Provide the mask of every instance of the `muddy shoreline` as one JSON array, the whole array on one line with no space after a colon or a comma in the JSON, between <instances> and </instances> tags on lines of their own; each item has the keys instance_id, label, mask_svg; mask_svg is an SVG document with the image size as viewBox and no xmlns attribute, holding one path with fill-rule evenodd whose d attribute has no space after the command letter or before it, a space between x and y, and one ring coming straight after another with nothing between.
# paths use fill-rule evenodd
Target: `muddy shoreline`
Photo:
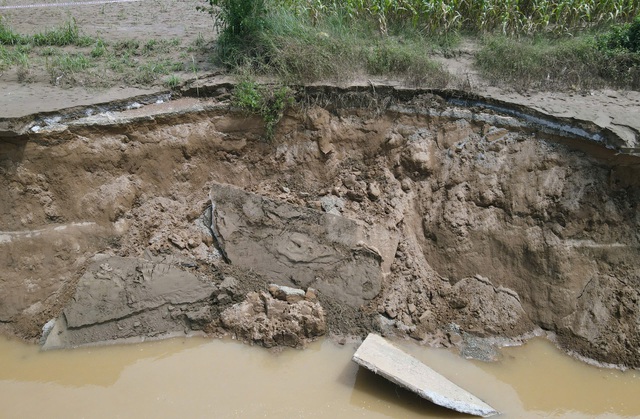
<instances>
[{"instance_id":1,"label":"muddy shoreline","mask_svg":"<svg viewBox=\"0 0 640 419\"><path fill-rule=\"evenodd\" d=\"M592 122L552 116L526 107L454 91L411 90L380 86L335 87L314 85L299 92L298 106L286 114L272 143L263 141L263 122L228 106L229 83L198 87L199 98L184 97L176 100L147 98L147 106L138 97L88 115L84 109L0 121L3 134L0 143L2 238L2 264L7 267L0 284L5 299L0 307L0 328L28 340L39 340L45 323L62 315L78 297L78 284L97 254L162 264L190 274L212 291L177 313L175 301L160 304L157 319L177 318L185 332L198 330L215 335L230 333L221 313L245 301L249 293L265 293L269 284L319 290L317 298L326 315L327 332L339 339L365 336L368 331L408 337L423 344L458 347L464 356L492 359L496 346L520 341L530 335L551 334L563 349L605 364L640 368L637 300L640 289L639 243L640 159L635 156L635 144ZM218 243L201 228L203 217L211 208L211 188L228 183L249 202L210 222L241 227L226 230L225 244ZM158 324L138 319L127 323L128 314L114 315L119 325L94 340L161 335ZM271 230L259 235L251 224L258 210L270 207ZM322 270L312 263L327 262L352 269L356 261L368 260L362 271ZM310 225L293 225L285 217L292 212L312 220ZM235 288L220 298L221 285L231 276ZM242 339L261 342L244 329ZM312 236L309 226L327 226ZM267 243L267 238L279 236L284 242ZM237 258L221 257L233 248ZM124 294L125 307L135 306ZM250 259L262 250L267 257ZM299 272L323 272L316 277Z\"/></svg>"}]
</instances>

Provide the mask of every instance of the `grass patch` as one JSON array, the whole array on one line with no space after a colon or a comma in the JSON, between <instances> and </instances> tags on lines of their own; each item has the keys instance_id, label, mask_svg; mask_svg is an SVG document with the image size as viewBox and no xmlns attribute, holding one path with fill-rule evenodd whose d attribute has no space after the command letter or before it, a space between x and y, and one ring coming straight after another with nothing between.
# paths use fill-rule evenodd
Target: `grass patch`
<instances>
[{"instance_id":1,"label":"grass patch","mask_svg":"<svg viewBox=\"0 0 640 419\"><path fill-rule=\"evenodd\" d=\"M98 39L95 43L90 53L91 57L95 58L99 58L105 56L107 53L107 47L106 43L102 40Z\"/></svg>"},{"instance_id":2,"label":"grass patch","mask_svg":"<svg viewBox=\"0 0 640 419\"><path fill-rule=\"evenodd\" d=\"M519 89L567 89L583 90L607 86L634 89L640 89L640 53L633 51L636 47L634 31L638 27L637 38L640 46L640 17L632 24L612 27L603 33L597 34L583 34L572 37L551 37L547 36L525 37L491 36L486 37L482 48L476 56L476 64L484 77L494 84L506 85Z\"/></svg>"},{"instance_id":3,"label":"grass patch","mask_svg":"<svg viewBox=\"0 0 640 419\"><path fill-rule=\"evenodd\" d=\"M7 48L4 46L0 45L0 70L2 70L13 67L13 66L28 67L30 62L29 57L28 51L25 51L25 49Z\"/></svg>"},{"instance_id":4,"label":"grass patch","mask_svg":"<svg viewBox=\"0 0 640 419\"><path fill-rule=\"evenodd\" d=\"M170 53L180 45L181 41L179 38L174 38L169 40L159 39L160 40L153 39L148 41L142 46L141 50L141 54L145 55L164 54Z\"/></svg>"},{"instance_id":5,"label":"grass patch","mask_svg":"<svg viewBox=\"0 0 640 419\"><path fill-rule=\"evenodd\" d=\"M447 85L448 75L441 66L430 60L429 54L440 47L435 37L425 35L415 30L399 26L390 28L388 35L379 34L377 23L369 20L356 21L342 14L333 14L315 22L309 19L303 19L286 8L269 9L262 22L260 30L248 33L241 37L233 37L223 33L218 42L218 56L222 64L241 72L247 69L257 74L275 76L287 84L311 82L324 79L343 80L369 76L390 76L404 79L411 84L426 84L436 87Z\"/></svg>"},{"instance_id":6,"label":"grass patch","mask_svg":"<svg viewBox=\"0 0 640 419\"><path fill-rule=\"evenodd\" d=\"M113 50L116 55L138 55L139 53L138 51L140 47L140 42L136 39L128 39L124 40L117 41L113 46Z\"/></svg>"},{"instance_id":7,"label":"grass patch","mask_svg":"<svg viewBox=\"0 0 640 419\"><path fill-rule=\"evenodd\" d=\"M0 15L0 45L16 45L26 43L27 39L21 35L14 32L4 21Z\"/></svg>"},{"instance_id":8,"label":"grass patch","mask_svg":"<svg viewBox=\"0 0 640 419\"><path fill-rule=\"evenodd\" d=\"M173 89L177 88L181 83L181 82L180 78L176 75L172 75L165 79L164 84L167 88Z\"/></svg>"},{"instance_id":9,"label":"grass patch","mask_svg":"<svg viewBox=\"0 0 640 419\"><path fill-rule=\"evenodd\" d=\"M49 30L42 33L38 33L32 36L30 42L37 46L67 46L72 45L80 47L85 47L92 44L96 41L90 37L80 35L80 31L74 19L60 27Z\"/></svg>"},{"instance_id":10,"label":"grass patch","mask_svg":"<svg viewBox=\"0 0 640 419\"><path fill-rule=\"evenodd\" d=\"M293 105L293 95L291 90L286 86L267 86L258 84L251 76L244 75L234 89L232 96L232 104L251 114L259 115L265 123L265 139L270 142L275 134L277 124L281 119L287 107Z\"/></svg>"},{"instance_id":11,"label":"grass patch","mask_svg":"<svg viewBox=\"0 0 640 419\"><path fill-rule=\"evenodd\" d=\"M52 60L51 67L59 72L68 73L76 73L87 69L93 66L92 61L86 56L80 53L68 54L70 53L64 53L57 56Z\"/></svg>"},{"instance_id":12,"label":"grass patch","mask_svg":"<svg viewBox=\"0 0 640 419\"><path fill-rule=\"evenodd\" d=\"M102 39L83 36L74 19L59 27L33 35L24 35L14 32L0 15L0 73L4 73L7 69L15 68L20 81L47 80L57 86L70 87L78 85L97 87L108 87L117 83L144 85L167 84L172 85L179 82L178 76L164 80L164 76L175 72L200 71L200 64L192 57L188 60L186 51L190 46L182 46L182 39L178 37L145 40L133 39L125 39L110 44ZM183 52L185 59L173 60L173 54L178 55ZM204 48L204 39L201 35L198 42ZM188 65L193 65L193 70L188 69Z\"/></svg>"},{"instance_id":13,"label":"grass patch","mask_svg":"<svg viewBox=\"0 0 640 419\"><path fill-rule=\"evenodd\" d=\"M168 74L173 67L173 62L166 60L161 61L153 61L145 63L137 67L136 71L132 78L132 81L137 84L150 84L159 78L159 76Z\"/></svg>"},{"instance_id":14,"label":"grass patch","mask_svg":"<svg viewBox=\"0 0 640 419\"><path fill-rule=\"evenodd\" d=\"M96 41L90 37L81 35L75 20L71 20L60 27L51 29L32 35L24 35L16 33L8 26L0 16L0 45L24 45L31 44L35 46L56 46L60 47L67 46L87 47Z\"/></svg>"}]
</instances>

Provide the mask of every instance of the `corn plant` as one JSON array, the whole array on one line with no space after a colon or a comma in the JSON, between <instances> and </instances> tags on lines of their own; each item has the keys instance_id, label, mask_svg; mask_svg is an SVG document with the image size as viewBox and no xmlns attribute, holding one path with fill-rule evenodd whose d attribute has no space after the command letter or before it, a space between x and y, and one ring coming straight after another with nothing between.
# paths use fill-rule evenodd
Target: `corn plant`
<instances>
[{"instance_id":1,"label":"corn plant","mask_svg":"<svg viewBox=\"0 0 640 419\"><path fill-rule=\"evenodd\" d=\"M275 0L276 5L284 6L302 15L313 16L315 20L332 12L344 14L352 18L372 17L378 21L381 32L385 32L390 22L410 23L424 30L444 32L462 29L485 32L492 32L498 30L506 34L548 32L565 33L604 23L632 21L640 12L640 0L398 0Z\"/></svg>"}]
</instances>

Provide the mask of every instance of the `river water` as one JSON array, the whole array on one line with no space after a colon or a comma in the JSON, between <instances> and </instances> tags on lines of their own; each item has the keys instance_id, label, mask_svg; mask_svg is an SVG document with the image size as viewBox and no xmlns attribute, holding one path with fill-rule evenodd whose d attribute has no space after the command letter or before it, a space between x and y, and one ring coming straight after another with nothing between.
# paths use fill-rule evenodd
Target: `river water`
<instances>
[{"instance_id":1,"label":"river water","mask_svg":"<svg viewBox=\"0 0 640 419\"><path fill-rule=\"evenodd\" d=\"M417 397L360 368L350 361L356 345L340 346L328 340L314 343L304 351L288 349L276 352L231 341L190 338L130 345L41 352L34 346L0 338L0 418L7 418L382 418L469 417L449 412ZM506 348L501 362L492 363L465 360L448 351L421 347L410 342L395 342L402 348L502 412L504 418L592 418L640 417L640 373L636 371L623 372L598 368L581 363L563 354L545 339L534 339L522 347Z\"/></svg>"}]
</instances>

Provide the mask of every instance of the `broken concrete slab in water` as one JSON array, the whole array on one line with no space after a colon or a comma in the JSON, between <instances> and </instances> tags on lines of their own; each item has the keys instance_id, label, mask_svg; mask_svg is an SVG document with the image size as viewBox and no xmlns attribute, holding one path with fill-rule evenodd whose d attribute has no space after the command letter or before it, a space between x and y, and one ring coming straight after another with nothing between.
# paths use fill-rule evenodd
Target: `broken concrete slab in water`
<instances>
[{"instance_id":1,"label":"broken concrete slab in water","mask_svg":"<svg viewBox=\"0 0 640 419\"><path fill-rule=\"evenodd\" d=\"M353 361L400 386L405 388L436 404L452 410L477 416L487 417L499 414L496 410L479 399L422 363L391 344L379 335L371 333L365 340L353 356Z\"/></svg>"},{"instance_id":2,"label":"broken concrete slab in water","mask_svg":"<svg viewBox=\"0 0 640 419\"><path fill-rule=\"evenodd\" d=\"M348 218L282 202L275 201L230 185L213 184L210 196L213 208L212 229L223 254L232 264L255 271L272 281L300 288L314 287L321 293L352 306L357 307L376 296L380 291L386 263L393 260L398 239L389 234L371 233L362 224Z\"/></svg>"}]
</instances>

